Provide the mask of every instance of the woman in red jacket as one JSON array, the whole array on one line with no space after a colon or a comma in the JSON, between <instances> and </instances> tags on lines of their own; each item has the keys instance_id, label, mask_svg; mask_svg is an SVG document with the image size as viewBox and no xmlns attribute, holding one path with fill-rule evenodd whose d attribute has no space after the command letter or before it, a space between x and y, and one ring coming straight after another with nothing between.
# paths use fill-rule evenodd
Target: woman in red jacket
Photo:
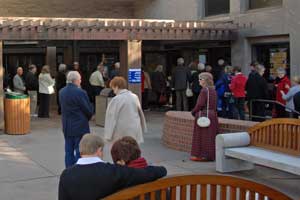
<instances>
[{"instance_id":1,"label":"woman in red jacket","mask_svg":"<svg viewBox=\"0 0 300 200\"><path fill-rule=\"evenodd\" d=\"M280 67L277 70L277 78L275 82L276 92L276 101L284 105L285 106L277 105L277 103L275 107L276 111L276 117L287 117L285 109L286 102L282 97L281 91L283 91L285 94L288 93L289 89L290 89L291 83L289 79L286 74L286 70L284 68Z\"/></svg>"}]
</instances>

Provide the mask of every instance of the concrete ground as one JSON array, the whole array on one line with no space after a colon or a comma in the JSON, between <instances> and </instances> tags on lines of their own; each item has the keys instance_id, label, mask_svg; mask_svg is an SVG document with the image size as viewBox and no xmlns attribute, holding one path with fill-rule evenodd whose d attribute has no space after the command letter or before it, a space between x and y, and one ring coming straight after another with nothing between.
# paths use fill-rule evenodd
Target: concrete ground
<instances>
[{"instance_id":1,"label":"concrete ground","mask_svg":"<svg viewBox=\"0 0 300 200\"><path fill-rule=\"evenodd\" d=\"M59 176L64 168L64 139L61 130L60 116L54 116L50 119L33 119L31 125L31 133L27 135L16 136L0 134L0 200L52 200L57 199L57 193ZM163 121L163 113L155 112L147 112L146 115L149 131L145 135L145 143L141 146L143 154L150 164L157 165L162 165L166 167L169 175L177 174L215 173L215 162L201 163L193 162L189 161L189 154L169 149L162 145L161 140ZM236 173L231 174L251 179L269 185L286 193L296 199L300 199L300 177L280 171L259 166L254 170ZM92 132L103 136L103 128L95 126L94 121L91 121ZM107 150L105 150L105 160L111 160Z\"/></svg>"}]
</instances>

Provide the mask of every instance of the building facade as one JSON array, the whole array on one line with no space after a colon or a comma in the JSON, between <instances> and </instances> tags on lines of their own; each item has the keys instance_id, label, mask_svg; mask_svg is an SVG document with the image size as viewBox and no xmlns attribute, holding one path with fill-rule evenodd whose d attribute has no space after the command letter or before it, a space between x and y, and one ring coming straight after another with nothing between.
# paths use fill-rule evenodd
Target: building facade
<instances>
[{"instance_id":1,"label":"building facade","mask_svg":"<svg viewBox=\"0 0 300 200\"><path fill-rule=\"evenodd\" d=\"M235 23L239 25L239 30L238 39L231 44L231 61L232 65L238 65L242 66L245 72L249 71L249 64L252 60L256 60L265 64L272 74L277 67L282 66L287 68L290 74L296 74L300 75L300 57L297 55L300 50L300 34L299 36L300 27L299 23L300 15L299 11L300 7L300 1L290 0L189 0L185 1L171 0L155 0L153 1L145 1L139 4L139 8L136 16L150 18L157 18L194 20L217 21L225 21Z\"/></svg>"}]
</instances>

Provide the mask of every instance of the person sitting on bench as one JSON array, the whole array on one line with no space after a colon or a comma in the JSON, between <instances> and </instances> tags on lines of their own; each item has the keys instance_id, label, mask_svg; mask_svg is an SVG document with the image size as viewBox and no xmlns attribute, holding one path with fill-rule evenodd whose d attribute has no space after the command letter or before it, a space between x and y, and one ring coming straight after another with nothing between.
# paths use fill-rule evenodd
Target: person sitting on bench
<instances>
[{"instance_id":1,"label":"person sitting on bench","mask_svg":"<svg viewBox=\"0 0 300 200\"><path fill-rule=\"evenodd\" d=\"M153 181L166 175L168 171L163 167L159 167L149 166L142 169L129 168L124 166L106 163L102 160L104 143L101 137L93 134L85 134L80 143L80 151L81 157L74 166L66 169L61 173L59 184L59 200L97 200L103 198L120 190L131 186L148 182Z\"/></svg>"}]
</instances>

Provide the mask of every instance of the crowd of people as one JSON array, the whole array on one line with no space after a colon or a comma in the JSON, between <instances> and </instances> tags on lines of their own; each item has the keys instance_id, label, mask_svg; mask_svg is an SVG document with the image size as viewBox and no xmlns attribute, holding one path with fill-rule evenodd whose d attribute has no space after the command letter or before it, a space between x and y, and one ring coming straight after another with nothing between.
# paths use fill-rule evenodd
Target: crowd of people
<instances>
[{"instance_id":1,"label":"crowd of people","mask_svg":"<svg viewBox=\"0 0 300 200\"><path fill-rule=\"evenodd\" d=\"M177 62L177 66L173 69L170 77L166 76L162 65L158 65L154 72L150 73L143 71L142 87L143 99L143 108L148 110L150 101L154 98L155 104L161 106L167 104L173 104L174 109L178 111L191 111L195 106L202 87L198 81L198 76L203 72L211 73L213 77L214 86L217 93L217 112L219 117L244 120L247 119L255 121L261 121L265 120L267 115L273 117L293 117L298 118L299 114L299 104L297 100L297 96L300 89L299 84L299 76L293 76L290 80L286 73L286 70L282 67L277 68L270 78L266 79L265 68L262 64L255 62L251 63L249 67L251 71L249 75L243 74L240 66L231 66L221 59L218 63L218 70L213 70L214 68L209 65L194 62L187 66L184 62L184 58L178 58Z\"/></svg>"},{"instance_id":2,"label":"crowd of people","mask_svg":"<svg viewBox=\"0 0 300 200\"><path fill-rule=\"evenodd\" d=\"M246 119L245 110L249 109L255 121L262 121L266 114L266 109L272 110L273 117L298 117L300 110L300 76L294 76L290 81L284 68L279 67L276 71L277 76L273 81L274 91L270 90L267 80L264 78L265 66L255 62L250 65L251 73L247 76L242 73L241 67L226 65L224 60L218 62L222 70L213 72L213 67L199 63L186 66L183 58L177 58L177 64L170 77L166 78L164 67L159 64L151 74L143 68L141 76L142 106L137 95L128 90L127 82L124 77L120 77L120 63L115 63L114 68L109 74L102 62L88 79L83 75L78 62L75 62L72 69L68 70L66 64L60 64L55 79L51 76L49 66L43 66L38 77L36 65L29 65L29 70L23 79L23 68L19 67L13 79L13 91L23 94L28 93L31 103L31 115L49 119L50 95L57 91L58 114L61 114L63 131L65 142L65 169L60 177L59 188L59 200L96 199L102 198L123 188L157 179L166 175L166 168L148 166L146 159L142 157L139 145L144 142L143 134L148 130L143 111L149 109L150 98L152 98L155 105L159 107L168 103L174 103L177 111L190 111L195 118L191 154L190 160L199 162L215 160L215 138L219 131L218 116L242 120ZM113 93L113 97L108 105L106 112L103 138L90 133L89 123L95 111L95 99L105 87L110 87ZM104 138L107 141L114 164L106 163L103 159ZM277 103L271 108L268 100L272 99L272 95ZM38 112L36 106L39 100Z\"/></svg>"}]
</instances>

